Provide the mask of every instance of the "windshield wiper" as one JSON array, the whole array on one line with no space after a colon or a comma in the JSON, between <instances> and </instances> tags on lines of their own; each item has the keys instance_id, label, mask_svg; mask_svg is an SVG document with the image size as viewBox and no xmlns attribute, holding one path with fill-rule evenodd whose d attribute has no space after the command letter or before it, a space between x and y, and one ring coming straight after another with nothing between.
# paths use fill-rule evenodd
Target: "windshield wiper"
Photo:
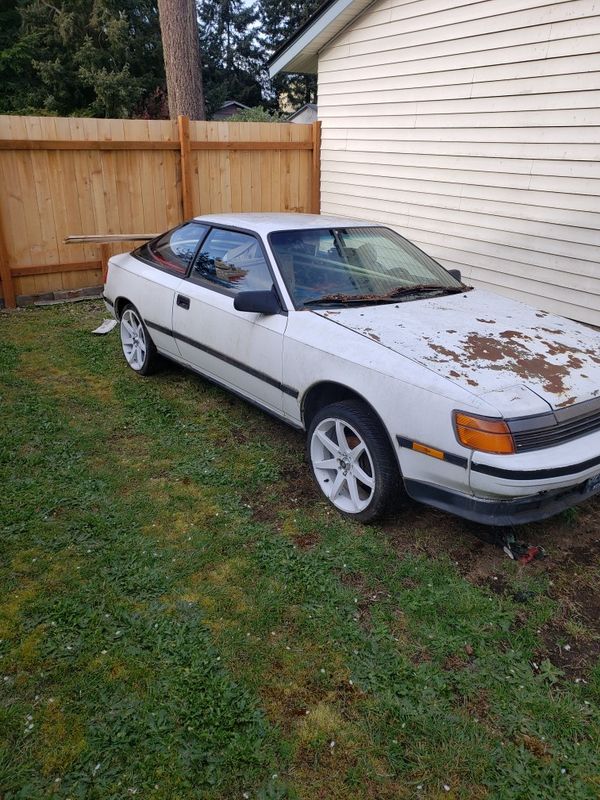
<instances>
[{"instance_id":1,"label":"windshield wiper","mask_svg":"<svg viewBox=\"0 0 600 800\"><path fill-rule=\"evenodd\" d=\"M342 304L372 302L392 302L401 296L408 295L434 292L441 292L445 294L452 294L461 293L468 290L473 287L450 287L434 284L423 284L421 285L397 287L384 294L367 294L361 295L339 294L331 294L308 300L303 303L304 306L315 305L326 303L337 303Z\"/></svg>"},{"instance_id":2,"label":"windshield wiper","mask_svg":"<svg viewBox=\"0 0 600 800\"><path fill-rule=\"evenodd\" d=\"M324 303L334 303L345 304L371 302L390 302L391 299L384 295L353 295L331 294L324 296L311 299L303 302L304 306L316 305Z\"/></svg>"},{"instance_id":3,"label":"windshield wiper","mask_svg":"<svg viewBox=\"0 0 600 800\"><path fill-rule=\"evenodd\" d=\"M465 286L459 287L451 287L434 284L422 284L422 285L398 287L385 294L385 298L393 298L405 295L427 293L434 291L441 292L445 294L455 294L470 290L472 287Z\"/></svg>"}]
</instances>

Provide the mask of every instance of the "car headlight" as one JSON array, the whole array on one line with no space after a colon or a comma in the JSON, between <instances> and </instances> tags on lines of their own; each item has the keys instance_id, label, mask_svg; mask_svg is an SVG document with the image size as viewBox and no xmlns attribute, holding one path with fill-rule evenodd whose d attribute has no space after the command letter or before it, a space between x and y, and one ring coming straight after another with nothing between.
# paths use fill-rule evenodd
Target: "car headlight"
<instances>
[{"instance_id":1,"label":"car headlight","mask_svg":"<svg viewBox=\"0 0 600 800\"><path fill-rule=\"evenodd\" d=\"M514 441L507 423L503 420L493 418L476 416L459 411L454 411L454 425L457 438L462 445L471 449L489 453L502 454L512 454L516 452Z\"/></svg>"}]
</instances>

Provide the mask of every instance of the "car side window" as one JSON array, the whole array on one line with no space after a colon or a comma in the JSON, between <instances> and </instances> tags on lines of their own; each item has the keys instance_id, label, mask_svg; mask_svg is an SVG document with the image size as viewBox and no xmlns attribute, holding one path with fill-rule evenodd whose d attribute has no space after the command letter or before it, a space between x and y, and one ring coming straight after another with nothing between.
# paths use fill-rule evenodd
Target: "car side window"
<instances>
[{"instance_id":1,"label":"car side window","mask_svg":"<svg viewBox=\"0 0 600 800\"><path fill-rule=\"evenodd\" d=\"M207 281L236 293L243 290L269 290L274 284L258 239L251 235L235 231L213 228L203 243L194 263L190 277Z\"/></svg>"},{"instance_id":2,"label":"car side window","mask_svg":"<svg viewBox=\"0 0 600 800\"><path fill-rule=\"evenodd\" d=\"M154 262L156 266L179 275L185 275L194 256L199 243L208 230L208 226L194 222L190 222L171 230L159 238L154 240L141 249L141 254L146 258Z\"/></svg>"}]
</instances>

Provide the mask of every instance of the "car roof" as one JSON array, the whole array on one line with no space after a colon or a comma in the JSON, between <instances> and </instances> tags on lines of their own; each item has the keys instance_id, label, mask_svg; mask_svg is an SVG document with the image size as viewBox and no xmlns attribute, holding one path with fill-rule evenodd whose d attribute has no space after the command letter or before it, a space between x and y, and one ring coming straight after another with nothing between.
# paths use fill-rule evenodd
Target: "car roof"
<instances>
[{"instance_id":1,"label":"car roof","mask_svg":"<svg viewBox=\"0 0 600 800\"><path fill-rule=\"evenodd\" d=\"M264 236L273 231L341 227L352 227L375 226L379 224L370 221L327 215L295 213L265 213L212 214L195 217L196 221L219 225L243 228L252 230Z\"/></svg>"}]
</instances>

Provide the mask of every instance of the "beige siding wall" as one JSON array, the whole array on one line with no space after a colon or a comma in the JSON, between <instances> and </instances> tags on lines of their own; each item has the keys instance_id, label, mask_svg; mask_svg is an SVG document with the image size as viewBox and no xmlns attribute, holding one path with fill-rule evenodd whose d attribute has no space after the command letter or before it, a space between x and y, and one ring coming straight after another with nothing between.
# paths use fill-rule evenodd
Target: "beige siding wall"
<instances>
[{"instance_id":1,"label":"beige siding wall","mask_svg":"<svg viewBox=\"0 0 600 800\"><path fill-rule=\"evenodd\" d=\"M491 0L466 4L460 0L379 0L326 48L319 58L319 115L322 120L322 210L382 221L403 232L449 268L459 267L468 281L576 319L600 326L600 1L572 0L551 3L540 0Z\"/></svg>"}]
</instances>

